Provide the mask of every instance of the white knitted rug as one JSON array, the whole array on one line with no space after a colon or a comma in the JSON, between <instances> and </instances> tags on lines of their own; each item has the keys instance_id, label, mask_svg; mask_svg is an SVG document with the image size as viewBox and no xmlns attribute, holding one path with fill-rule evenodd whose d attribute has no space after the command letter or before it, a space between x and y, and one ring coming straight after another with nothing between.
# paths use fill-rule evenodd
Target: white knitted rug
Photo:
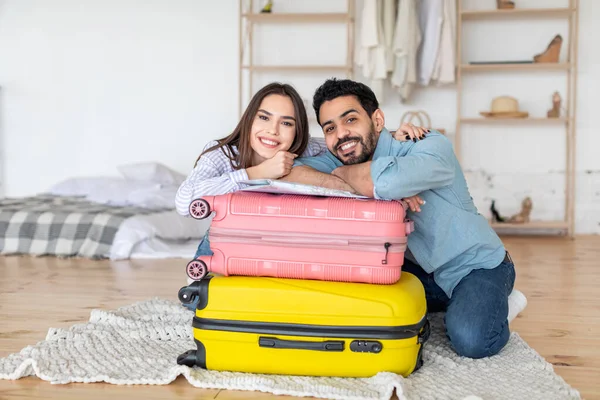
<instances>
[{"instance_id":1,"label":"white knitted rug","mask_svg":"<svg viewBox=\"0 0 600 400\"><path fill-rule=\"evenodd\" d=\"M0 379L15 379L32 375L57 384L76 382L107 382L113 384L168 384L183 374L192 386L203 388L260 391L276 394L334 399L389 399L395 391L399 399L545 399L580 399L579 394L554 373L552 366L527 345L517 334L513 333L508 344L499 355L487 359L475 360L458 357L450 348L444 333L441 315L432 315L432 334L424 349L424 366L408 378L389 373L381 373L373 377L361 379L293 377L208 371L177 365L176 359L179 354L194 347L191 326L193 313L174 302L158 299L152 299L112 311L92 310L89 322L73 326L67 330L50 328L45 340L0 360Z\"/></svg>"}]
</instances>

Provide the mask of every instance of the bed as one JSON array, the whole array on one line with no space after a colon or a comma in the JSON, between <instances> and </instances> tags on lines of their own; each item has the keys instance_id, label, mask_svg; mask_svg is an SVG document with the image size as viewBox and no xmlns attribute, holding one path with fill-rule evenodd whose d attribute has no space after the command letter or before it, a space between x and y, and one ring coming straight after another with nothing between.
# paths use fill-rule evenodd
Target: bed
<instances>
[{"instance_id":1,"label":"bed","mask_svg":"<svg viewBox=\"0 0 600 400\"><path fill-rule=\"evenodd\" d=\"M122 176L112 177L80 177L70 178L53 185L45 192L35 196L16 198L5 198L0 200L0 255L25 255L71 257L118 260L134 258L192 258L201 239L210 225L210 219L198 220L178 215L174 209L174 198L178 187L185 177L158 163L141 163L117 167Z\"/></svg>"}]
</instances>

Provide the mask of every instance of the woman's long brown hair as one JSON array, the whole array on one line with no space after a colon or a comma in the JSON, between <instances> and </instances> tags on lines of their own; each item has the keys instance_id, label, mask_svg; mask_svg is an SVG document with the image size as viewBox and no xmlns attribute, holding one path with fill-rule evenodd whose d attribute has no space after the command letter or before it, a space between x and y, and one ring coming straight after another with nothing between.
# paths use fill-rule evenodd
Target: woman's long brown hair
<instances>
[{"instance_id":1,"label":"woman's long brown hair","mask_svg":"<svg viewBox=\"0 0 600 400\"><path fill-rule=\"evenodd\" d=\"M224 138L217 140L218 144L203 151L197 159L194 166L196 166L200 158L206 153L219 149L228 157L233 168L237 170L252 167L253 151L251 144L251 128L261 103L265 97L275 94L289 97L293 104L296 119L295 128L295 137L291 146L288 152L301 156L304 152L309 142L308 120L306 110L302 99L298 93L291 85L276 82L267 85L258 91L252 98L238 124L231 134ZM237 149L237 153L233 150L234 145Z\"/></svg>"}]
</instances>

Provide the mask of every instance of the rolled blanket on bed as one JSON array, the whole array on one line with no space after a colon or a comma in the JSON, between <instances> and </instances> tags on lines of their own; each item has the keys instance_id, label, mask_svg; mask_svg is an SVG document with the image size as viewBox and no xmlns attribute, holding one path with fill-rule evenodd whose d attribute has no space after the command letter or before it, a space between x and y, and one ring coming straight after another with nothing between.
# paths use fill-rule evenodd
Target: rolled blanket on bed
<instances>
[{"instance_id":1,"label":"rolled blanket on bed","mask_svg":"<svg viewBox=\"0 0 600 400\"><path fill-rule=\"evenodd\" d=\"M69 197L50 195L39 195L34 197L16 198L8 198L0 200L0 254L9 255L15 254L48 255L67 257L105 258L109 255L115 236L123 222L132 216L147 215L165 212L165 209L151 209L128 206L114 206L91 202L81 197Z\"/></svg>"}]
</instances>

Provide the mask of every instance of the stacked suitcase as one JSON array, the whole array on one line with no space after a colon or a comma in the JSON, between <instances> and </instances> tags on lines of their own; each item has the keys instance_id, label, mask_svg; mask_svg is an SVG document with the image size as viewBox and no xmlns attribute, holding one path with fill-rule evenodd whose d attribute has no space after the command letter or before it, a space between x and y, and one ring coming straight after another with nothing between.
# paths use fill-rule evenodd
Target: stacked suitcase
<instances>
[{"instance_id":1,"label":"stacked suitcase","mask_svg":"<svg viewBox=\"0 0 600 400\"><path fill-rule=\"evenodd\" d=\"M242 191L219 196L207 196L190 203L190 215L199 220L214 214L208 236L213 256L202 256L186 265L187 275L195 281L179 290L179 299L184 303L198 302L193 322L194 337L197 348L180 355L177 363L215 370L294 375L368 377L385 370L407 376L420 367L422 347L429 335L424 289L417 277L401 271L408 237L414 226L406 217L406 209L401 202L350 198L279 194Z\"/></svg>"}]
</instances>

